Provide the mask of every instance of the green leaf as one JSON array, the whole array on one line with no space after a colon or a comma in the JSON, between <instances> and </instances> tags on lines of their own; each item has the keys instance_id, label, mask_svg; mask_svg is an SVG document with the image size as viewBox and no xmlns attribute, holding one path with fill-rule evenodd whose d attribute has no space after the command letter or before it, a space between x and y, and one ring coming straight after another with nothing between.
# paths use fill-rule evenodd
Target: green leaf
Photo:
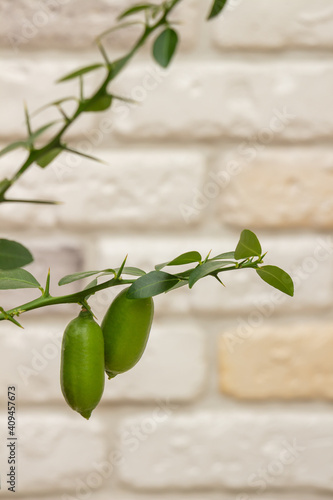
<instances>
[{"instance_id":1,"label":"green leaf","mask_svg":"<svg viewBox=\"0 0 333 500\"><path fill-rule=\"evenodd\" d=\"M61 279L60 280L58 284L60 286L68 284L78 280L84 279L86 278L94 275L103 273L104 274L111 274L116 275L115 270L109 269L105 269L105 270L81 272L76 273L69 275L67 275Z\"/></svg>"},{"instance_id":2,"label":"green leaf","mask_svg":"<svg viewBox=\"0 0 333 500\"><path fill-rule=\"evenodd\" d=\"M155 7L157 7L152 4L144 4L140 5L137 5L130 8L121 13L118 17L118 21L119 20L125 19L124 18L135 14L142 11L149 9L154 6Z\"/></svg>"},{"instance_id":3,"label":"green leaf","mask_svg":"<svg viewBox=\"0 0 333 500\"><path fill-rule=\"evenodd\" d=\"M99 112L104 111L110 107L112 103L112 96L108 94L104 94L106 95L99 96L98 98L88 101L87 107L85 109L86 112Z\"/></svg>"},{"instance_id":4,"label":"green leaf","mask_svg":"<svg viewBox=\"0 0 333 500\"><path fill-rule=\"evenodd\" d=\"M153 48L153 56L157 63L161 65L164 69L169 65L178 45L178 36L176 32L171 28L167 28L158 36L154 43Z\"/></svg>"},{"instance_id":5,"label":"green leaf","mask_svg":"<svg viewBox=\"0 0 333 500\"><path fill-rule=\"evenodd\" d=\"M156 270L161 270L163 267L175 265L175 266L188 264L191 263L199 262L203 259L202 258L199 252L193 251L191 252L187 252L182 254L176 258L168 262L160 264L156 266L155 267Z\"/></svg>"},{"instance_id":6,"label":"green leaf","mask_svg":"<svg viewBox=\"0 0 333 500\"><path fill-rule=\"evenodd\" d=\"M251 231L246 229L242 231L238 244L235 251L235 259L237 260L257 256L261 256L262 251L260 243L256 235Z\"/></svg>"},{"instance_id":7,"label":"green leaf","mask_svg":"<svg viewBox=\"0 0 333 500\"><path fill-rule=\"evenodd\" d=\"M168 293L174 290L182 287L188 285L188 281L186 280L182 280L177 283L171 288L164 293Z\"/></svg>"},{"instance_id":8,"label":"green leaf","mask_svg":"<svg viewBox=\"0 0 333 500\"><path fill-rule=\"evenodd\" d=\"M218 255L209 259L209 261L218 260L231 259L235 259L235 252L233 251L231 252L226 252Z\"/></svg>"},{"instance_id":9,"label":"green leaf","mask_svg":"<svg viewBox=\"0 0 333 500\"><path fill-rule=\"evenodd\" d=\"M2 156L8 153L17 149L22 148L28 149L28 143L25 141L18 141L10 144L4 148L0 151L0 156Z\"/></svg>"},{"instance_id":10,"label":"green leaf","mask_svg":"<svg viewBox=\"0 0 333 500\"><path fill-rule=\"evenodd\" d=\"M59 83L71 80L81 76L82 75L89 73L93 71L102 67L105 67L105 65L101 63L97 63L99 64L95 64L81 68L71 73L66 75L57 81L57 83Z\"/></svg>"},{"instance_id":11,"label":"green leaf","mask_svg":"<svg viewBox=\"0 0 333 500\"><path fill-rule=\"evenodd\" d=\"M256 269L257 274L259 275L261 279L270 285L284 293L290 296L294 296L294 286L291 276L283 270L276 266L268 265Z\"/></svg>"},{"instance_id":12,"label":"green leaf","mask_svg":"<svg viewBox=\"0 0 333 500\"><path fill-rule=\"evenodd\" d=\"M3 239L0 239L0 270L8 270L23 267L27 265L33 261L33 258L29 250L19 243L15 241Z\"/></svg>"},{"instance_id":13,"label":"green leaf","mask_svg":"<svg viewBox=\"0 0 333 500\"><path fill-rule=\"evenodd\" d=\"M146 298L155 296L167 291L179 282L178 278L170 274L160 271L151 271L151 272L137 279L130 287L127 293L127 298Z\"/></svg>"},{"instance_id":14,"label":"green leaf","mask_svg":"<svg viewBox=\"0 0 333 500\"><path fill-rule=\"evenodd\" d=\"M13 269L15 270L0 271L0 289L4 290L9 289L35 288L39 288L41 286L36 279L30 273L23 269Z\"/></svg>"},{"instance_id":15,"label":"green leaf","mask_svg":"<svg viewBox=\"0 0 333 500\"><path fill-rule=\"evenodd\" d=\"M207 19L209 20L214 18L217 16L218 16L225 6L227 2L227 0L214 0L213 6Z\"/></svg>"},{"instance_id":16,"label":"green leaf","mask_svg":"<svg viewBox=\"0 0 333 500\"><path fill-rule=\"evenodd\" d=\"M189 287L192 288L197 281L206 276L211 274L215 271L217 271L222 268L229 265L233 265L236 264L232 261L209 261L195 268L191 273L189 277Z\"/></svg>"},{"instance_id":17,"label":"green leaf","mask_svg":"<svg viewBox=\"0 0 333 500\"><path fill-rule=\"evenodd\" d=\"M134 276L138 276L140 277L145 275L146 273L145 271L135 267L127 267L125 266L122 271L122 274ZM116 274L117 273L119 272L120 268L115 268L114 270Z\"/></svg>"},{"instance_id":18,"label":"green leaf","mask_svg":"<svg viewBox=\"0 0 333 500\"><path fill-rule=\"evenodd\" d=\"M59 147L52 149L36 160L37 165L43 168L47 167L51 162L63 152L63 148Z\"/></svg>"}]
</instances>

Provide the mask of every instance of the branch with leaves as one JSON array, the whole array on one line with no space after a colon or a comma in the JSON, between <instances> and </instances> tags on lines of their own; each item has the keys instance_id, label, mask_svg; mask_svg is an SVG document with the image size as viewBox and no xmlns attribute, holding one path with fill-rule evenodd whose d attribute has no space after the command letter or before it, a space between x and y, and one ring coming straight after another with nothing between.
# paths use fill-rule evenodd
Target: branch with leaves
<instances>
[{"instance_id":1,"label":"branch with leaves","mask_svg":"<svg viewBox=\"0 0 333 500\"><path fill-rule=\"evenodd\" d=\"M174 9L183 0L173 0L163 2L159 5L149 3L132 7L124 11L118 18L119 24L103 33L98 38L96 42L104 61L92 64L74 71L59 79L57 83L79 80L79 95L66 97L43 106L34 113L34 117L49 108L56 108L59 112L60 118L33 130L31 117L25 105L25 119L27 131L27 138L10 144L0 151L0 157L18 149L25 149L28 155L23 164L10 179L6 178L0 182L0 203L15 202L49 204L57 204L53 201L33 200L21 200L6 197L7 193L14 184L33 164L37 164L40 168L45 168L49 165L63 152L67 152L97 161L98 159L69 147L63 138L68 129L85 113L105 111L110 108L115 100L129 101L128 98L115 95L108 89L111 83L125 67L138 51L155 32L160 31L153 45L153 56L156 62L165 68L169 65L177 49L179 38L171 20L170 15ZM119 59L111 62L103 43L104 39L112 32L132 25L141 25L143 30L141 35L128 53ZM84 76L101 69L105 69L106 75L102 83L89 98L85 95L84 86ZM54 127L60 125L60 130L43 146L37 147L36 143L43 138L44 134ZM208 19L215 17L221 12L226 2L215 0ZM76 107L73 113L69 116L65 111L63 105L71 101ZM144 19L126 20L138 16L144 15Z\"/></svg>"},{"instance_id":2,"label":"branch with leaves","mask_svg":"<svg viewBox=\"0 0 333 500\"><path fill-rule=\"evenodd\" d=\"M33 275L21 268L15 268L18 264L26 266L32 259L30 252L21 245L15 242L6 242L4 249L11 252L11 264L7 259L5 254L0 254L0 267L6 265L8 270L0 272L0 289L39 288L42 296L32 301L7 311L1 309L0 320L9 320L21 326L14 317L35 309L60 304L76 303L91 311L88 301L91 296L102 290L121 285L131 285L127 294L128 298L141 299L155 296L187 286L191 289L201 279L210 276L217 280L224 286L219 275L227 271L247 269L254 269L262 280L286 294L292 296L294 292L293 281L287 273L278 267L270 265L263 265L264 254L257 236L249 230L244 230L241 235L235 251L223 253L212 257L210 253L203 259L200 253L196 251L187 252L167 262L156 265L154 270L147 273L142 269L134 267L126 267L127 256L119 268L97 270L81 272L66 276L59 281L60 286L94 276L93 281L80 291L73 294L53 297L49 294L50 278L49 271L44 290ZM191 266L183 270L172 273L164 271L166 267ZM104 276L111 277L107 281L99 283ZM130 280L123 275L135 277ZM14 265L14 269L9 268Z\"/></svg>"},{"instance_id":3,"label":"branch with leaves","mask_svg":"<svg viewBox=\"0 0 333 500\"><path fill-rule=\"evenodd\" d=\"M0 152L0 157L18 149L26 149L27 158L12 177L3 179L0 183L0 203L16 202L48 204L54 204L54 201L12 199L7 197L7 192L34 163L41 168L46 168L63 152L68 152L99 161L93 157L68 146L64 139L65 132L85 113L101 112L110 108L115 100L129 101L127 98L113 94L109 87L112 82L149 38L158 33L154 41L152 53L156 62L165 68L169 65L177 49L179 38L170 17L171 13L182 0L170 0L157 4L147 3L133 6L122 13L118 18L119 24L99 36L96 43L104 60L76 70L59 79L59 83L78 79L79 95L66 97L43 106L33 114L38 114L51 107L59 111L60 119L47 123L36 130L33 129L31 116L25 106L25 118L27 130L27 139L11 143ZM293 283L289 275L276 266L263 265L264 255L256 234L244 229L235 251L220 254L214 257L209 254L203 259L198 251L187 252L165 263L156 265L154 270L147 273L139 268L126 266L126 257L119 268L82 272L64 277L59 282L60 286L89 277L94 277L92 282L80 291L70 295L50 296L50 270L47 277L44 289L34 276L23 268L34 260L29 252L22 244L4 239L0 240L0 290L27 288L35 288L41 291L41 297L7 311L0 307L0 320L8 320L21 327L15 317L34 309L61 304L76 303L89 310L88 298L106 288L127 284L131 285L127 296L134 299L152 297L185 286L192 288L196 282L208 276L215 278L223 285L220 276L221 272L253 268L259 276L270 285L291 296L294 291ZM125 28L135 24L142 25L142 33L127 55L111 62L103 43L105 38L113 31ZM103 68L106 74L102 83L88 98L85 93L85 76ZM207 19L212 19L222 12L228 0L214 0ZM44 134L57 125L61 128L42 146L35 145L43 138ZM76 108L69 116L64 109L64 103L73 102ZM172 273L166 272L164 268L186 266L188 268Z\"/></svg>"}]
</instances>

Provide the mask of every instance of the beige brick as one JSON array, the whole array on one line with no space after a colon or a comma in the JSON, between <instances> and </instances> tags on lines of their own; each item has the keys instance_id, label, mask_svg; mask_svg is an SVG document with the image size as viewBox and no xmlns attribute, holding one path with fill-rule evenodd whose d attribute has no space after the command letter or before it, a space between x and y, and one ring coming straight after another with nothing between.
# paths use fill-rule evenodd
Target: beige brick
<instances>
[{"instance_id":1,"label":"beige brick","mask_svg":"<svg viewBox=\"0 0 333 500\"><path fill-rule=\"evenodd\" d=\"M52 49L90 49L96 37L116 24L116 17L127 7L133 5L132 1L110 0L99 0L92 2L88 0L50 0L39 3L32 3L28 0L16 0L14 11L10 0L2 0L0 7L0 43L3 47L12 48L17 51L35 48L44 50L45 48ZM182 25L179 27L182 40L187 48L195 44L198 12L198 0L191 0L175 10L172 19L182 21ZM116 50L130 48L140 34L142 29L127 29L118 30L116 35L110 38L110 48L116 47Z\"/></svg>"},{"instance_id":2,"label":"beige brick","mask_svg":"<svg viewBox=\"0 0 333 500\"><path fill-rule=\"evenodd\" d=\"M312 0L293 0L282 5L278 2L268 2L264 0L253 0L249 2L245 0L231 0L227 5L223 13L216 19L213 34L213 39L217 46L224 50L233 50L238 49L253 50L281 49L285 50L317 48L332 48L333 40L331 35L333 27L333 15L332 4L330 0L318 0L314 6Z\"/></svg>"},{"instance_id":3,"label":"beige brick","mask_svg":"<svg viewBox=\"0 0 333 500\"><path fill-rule=\"evenodd\" d=\"M248 226L254 228L317 228L328 229L333 228L333 203L331 194L333 185L333 155L331 149L306 148L302 149L293 147L283 149L265 148L259 151L249 143L246 157L238 150L233 151L219 158L215 172L211 174L209 182L213 182L215 186L219 186L217 198L220 218L223 223L241 228ZM233 164L235 169L231 170Z\"/></svg>"},{"instance_id":4,"label":"beige brick","mask_svg":"<svg viewBox=\"0 0 333 500\"><path fill-rule=\"evenodd\" d=\"M9 192L12 197L57 200L63 203L59 206L46 206L42 209L37 205L21 205L14 212L11 206L1 206L0 213L3 219L9 227L26 228L28 223L30 227L49 228L54 227L82 229L115 228L123 230L125 226L136 229L182 227L185 222L179 208L180 203L190 203L193 190L200 188L205 174L205 156L199 153L176 150L171 152L164 150L126 151L112 152L105 150L92 152L98 157L104 160L107 164L99 164L66 154L44 170L36 166L32 167ZM12 172L12 159L9 155L3 162L3 172ZM195 224L200 221L202 213L189 222Z\"/></svg>"},{"instance_id":5,"label":"beige brick","mask_svg":"<svg viewBox=\"0 0 333 500\"><path fill-rule=\"evenodd\" d=\"M245 320L242 328L227 332L220 338L219 362L220 368L220 387L222 392L228 395L243 399L268 399L272 398L285 399L333 399L333 368L332 364L333 348L333 324L323 325L319 323L290 322L279 325L269 325L257 328Z\"/></svg>"},{"instance_id":6,"label":"beige brick","mask_svg":"<svg viewBox=\"0 0 333 500\"><path fill-rule=\"evenodd\" d=\"M133 91L137 86L142 87L141 83L147 70L146 65L132 67L125 76L120 77L116 86L119 92L138 97L145 105L139 106L116 122L115 129L120 137L150 140L173 138L177 140L215 139L220 141L222 136L241 139L264 137L264 141L270 142L283 140L292 141L331 137L333 129L332 108L329 97L333 78L333 64L323 61L301 61L296 64L290 61L278 62L272 60L261 62L220 61L196 63L189 62L173 64L166 76L153 92L141 88L140 93Z\"/></svg>"},{"instance_id":7,"label":"beige brick","mask_svg":"<svg viewBox=\"0 0 333 500\"><path fill-rule=\"evenodd\" d=\"M131 488L152 491L160 491L166 489L190 490L197 489L207 490L218 489L223 491L227 488L233 490L241 490L249 493L250 498L260 495L269 497L270 490L275 489L281 492L286 489L296 494L300 490L316 489L320 491L332 491L331 472L331 464L333 459L332 416L329 412L267 410L259 409L252 411L243 408L238 411L227 411L191 412L176 415L172 413L162 421L154 421L150 413L141 413L132 418L126 419L120 429L122 449L124 459L119 470L121 480Z\"/></svg>"}]
</instances>

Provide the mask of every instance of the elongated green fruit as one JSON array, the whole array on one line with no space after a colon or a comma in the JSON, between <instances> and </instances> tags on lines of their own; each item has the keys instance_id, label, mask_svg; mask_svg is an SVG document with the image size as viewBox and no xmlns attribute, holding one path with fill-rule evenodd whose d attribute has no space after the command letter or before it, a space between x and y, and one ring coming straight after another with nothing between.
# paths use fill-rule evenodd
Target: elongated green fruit
<instances>
[{"instance_id":1,"label":"elongated green fruit","mask_svg":"<svg viewBox=\"0 0 333 500\"><path fill-rule=\"evenodd\" d=\"M154 304L152 298L140 299L128 299L126 295L128 288L118 294L111 304L102 322L102 328L104 339L105 363L105 369L109 379L132 368L141 358L146 346L148 339L153 319L154 309Z\"/></svg>"},{"instance_id":2,"label":"elongated green fruit","mask_svg":"<svg viewBox=\"0 0 333 500\"><path fill-rule=\"evenodd\" d=\"M79 316L70 322L65 330L62 343L61 368L61 387L65 400L72 409L80 413L84 418L89 419L92 412L99 402L103 393L105 380L104 367L104 342L101 328L94 320L90 312L82 311Z\"/></svg>"}]
</instances>

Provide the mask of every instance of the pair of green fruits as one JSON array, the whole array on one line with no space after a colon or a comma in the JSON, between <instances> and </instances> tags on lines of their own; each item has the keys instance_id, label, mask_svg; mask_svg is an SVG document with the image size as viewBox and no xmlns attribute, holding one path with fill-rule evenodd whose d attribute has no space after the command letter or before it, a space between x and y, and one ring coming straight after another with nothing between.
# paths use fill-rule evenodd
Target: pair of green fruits
<instances>
[{"instance_id":1,"label":"pair of green fruits","mask_svg":"<svg viewBox=\"0 0 333 500\"><path fill-rule=\"evenodd\" d=\"M65 400L72 409L80 413L84 418L89 419L94 408L98 405L104 391L105 371L110 379L132 368L140 359L146 347L153 319L154 307L152 298L142 299L127 299L128 288L120 292L112 302L100 326L95 321L91 313L85 310L81 311L78 317L72 320L65 329L62 345L61 362L61 387Z\"/></svg>"}]
</instances>

